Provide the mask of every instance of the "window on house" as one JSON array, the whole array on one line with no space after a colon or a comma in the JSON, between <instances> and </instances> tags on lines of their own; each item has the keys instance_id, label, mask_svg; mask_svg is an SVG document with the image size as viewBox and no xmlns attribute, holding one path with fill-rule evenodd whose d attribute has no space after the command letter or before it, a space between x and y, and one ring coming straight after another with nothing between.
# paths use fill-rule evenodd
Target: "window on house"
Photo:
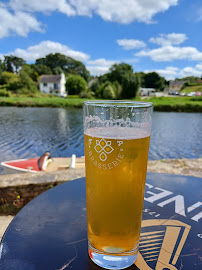
<instances>
[{"instance_id":1,"label":"window on house","mask_svg":"<svg viewBox=\"0 0 202 270\"><path fill-rule=\"evenodd\" d=\"M56 82L54 85L54 89L59 89L58 84Z\"/></svg>"},{"instance_id":2,"label":"window on house","mask_svg":"<svg viewBox=\"0 0 202 270\"><path fill-rule=\"evenodd\" d=\"M57 94L60 92L57 90L54 92Z\"/></svg>"},{"instance_id":3,"label":"window on house","mask_svg":"<svg viewBox=\"0 0 202 270\"><path fill-rule=\"evenodd\" d=\"M43 86L46 87L47 85L47 83L44 83Z\"/></svg>"}]
</instances>

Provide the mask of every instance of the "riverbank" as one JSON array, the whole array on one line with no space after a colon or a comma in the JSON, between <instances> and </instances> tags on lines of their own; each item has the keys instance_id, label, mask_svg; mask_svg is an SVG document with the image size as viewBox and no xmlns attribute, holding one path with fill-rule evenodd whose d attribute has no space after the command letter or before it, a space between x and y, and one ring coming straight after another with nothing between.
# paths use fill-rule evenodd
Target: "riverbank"
<instances>
[{"instance_id":1,"label":"riverbank","mask_svg":"<svg viewBox=\"0 0 202 270\"><path fill-rule=\"evenodd\" d=\"M70 96L66 98L54 97L46 97L42 96L36 97L27 97L25 96L19 97L0 97L0 106L5 106L28 107L59 107L64 108L69 107L82 108L83 103L86 99L79 98ZM154 111L171 112L202 112L202 99L195 97L153 97L151 98L144 98L144 101L148 101L153 102L154 106ZM141 101L141 97L134 100Z\"/></svg>"},{"instance_id":2,"label":"riverbank","mask_svg":"<svg viewBox=\"0 0 202 270\"><path fill-rule=\"evenodd\" d=\"M79 168L77 169L71 169L59 171L51 172L50 173L40 172L36 174L32 173L4 175L0 175L0 215L14 215L24 206L30 201L43 192L53 187L65 182L80 178L85 176L85 168ZM160 160L148 161L148 165L147 172L153 172L164 173L190 176L201 177L202 173L202 159L166 159L164 160Z\"/></svg>"}]
</instances>

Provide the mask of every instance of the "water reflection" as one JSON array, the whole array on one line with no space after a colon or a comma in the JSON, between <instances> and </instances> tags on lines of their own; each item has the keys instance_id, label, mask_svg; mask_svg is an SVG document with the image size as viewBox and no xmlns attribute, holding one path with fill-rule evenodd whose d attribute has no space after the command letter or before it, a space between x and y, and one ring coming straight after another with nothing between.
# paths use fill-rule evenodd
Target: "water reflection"
<instances>
[{"instance_id":1,"label":"water reflection","mask_svg":"<svg viewBox=\"0 0 202 270\"><path fill-rule=\"evenodd\" d=\"M50 151L53 156L63 157L64 156L70 156L74 153L78 156L84 155L83 130L82 109L76 109L70 108L66 109L60 108L27 108L5 107L0 107L0 161L22 158L29 158L39 156L46 151ZM202 114L198 113L175 113L153 112L152 134L150 146L149 159L178 158L198 158L202 156ZM0 173L3 173L2 167Z\"/></svg>"}]
</instances>

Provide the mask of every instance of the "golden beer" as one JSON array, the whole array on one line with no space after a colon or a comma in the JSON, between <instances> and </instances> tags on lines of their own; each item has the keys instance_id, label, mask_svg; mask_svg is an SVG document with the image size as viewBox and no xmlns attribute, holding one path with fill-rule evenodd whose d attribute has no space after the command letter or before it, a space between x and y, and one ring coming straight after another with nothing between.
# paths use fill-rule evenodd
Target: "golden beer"
<instances>
[{"instance_id":1,"label":"golden beer","mask_svg":"<svg viewBox=\"0 0 202 270\"><path fill-rule=\"evenodd\" d=\"M146 133L135 132L131 135L131 128L122 129L126 135L121 135L118 128L114 136L114 130L110 135L110 130L105 130L100 133L97 131L94 135L92 131L84 134L85 150L86 178L88 237L90 245L94 248L101 251L109 253L120 253L133 250L138 245L140 233L145 185L146 174L150 134Z\"/></svg>"}]
</instances>

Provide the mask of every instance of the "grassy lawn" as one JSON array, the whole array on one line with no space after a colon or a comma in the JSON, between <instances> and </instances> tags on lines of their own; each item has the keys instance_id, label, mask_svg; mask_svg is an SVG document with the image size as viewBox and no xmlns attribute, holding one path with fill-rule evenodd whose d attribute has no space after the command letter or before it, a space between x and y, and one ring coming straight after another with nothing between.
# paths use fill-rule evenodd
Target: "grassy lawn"
<instances>
[{"instance_id":1,"label":"grassy lawn","mask_svg":"<svg viewBox=\"0 0 202 270\"><path fill-rule=\"evenodd\" d=\"M46 97L42 96L36 97L24 97L0 97L0 106L7 106L30 107L74 107L81 108L85 99L83 99L76 97L61 98L59 97ZM189 112L202 112L202 99L195 97L154 97L150 98L144 99L144 101L149 101L154 103L154 111L166 111ZM136 100L140 101L142 99L138 98Z\"/></svg>"},{"instance_id":2,"label":"grassy lawn","mask_svg":"<svg viewBox=\"0 0 202 270\"><path fill-rule=\"evenodd\" d=\"M187 93L199 91L202 92L202 84L197 84L199 85L191 85L184 88L180 93Z\"/></svg>"}]
</instances>

